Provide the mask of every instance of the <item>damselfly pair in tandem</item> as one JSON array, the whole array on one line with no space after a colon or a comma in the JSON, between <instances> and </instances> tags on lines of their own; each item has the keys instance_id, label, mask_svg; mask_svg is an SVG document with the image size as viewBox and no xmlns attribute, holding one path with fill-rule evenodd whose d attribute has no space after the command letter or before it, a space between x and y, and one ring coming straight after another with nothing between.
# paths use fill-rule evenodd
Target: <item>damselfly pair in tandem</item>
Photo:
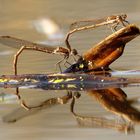
<instances>
[{"instance_id":1,"label":"damselfly pair in tandem","mask_svg":"<svg viewBox=\"0 0 140 140\"><path fill-rule=\"evenodd\" d=\"M0 77L0 86L5 88L12 87L17 88L17 93L18 97L21 101L22 106L29 110L36 109L40 109L47 106L51 106L55 104L63 104L67 103L72 98L71 107L71 111L78 121L78 122L83 124L87 120L90 122L94 123L96 119L92 117L83 117L75 113L74 110L75 99L80 97L79 91L83 90L87 92L91 95L96 97L100 101L102 105L110 111L122 117L130 122L139 122L140 115L139 111L132 107L130 103L127 101L126 94L119 88L122 87L139 85L140 79L128 78L117 77L117 78L110 76L114 73L109 67L112 62L113 62L123 54L123 51L126 44L127 43L139 35L140 35L140 31L138 27L126 21L126 15L120 15L116 16L110 16L106 18L98 20L99 21L91 20L79 21L72 24L71 26L71 30L67 33L65 41L67 48L61 47L52 47L44 45L38 44L8 36L0 36L0 43L17 48L21 47L14 57L14 72L15 76L11 76L5 75ZM37 74L37 75L28 74L24 75L17 75L17 62L19 56L25 49L30 50L34 50L43 52L48 53L57 54L61 54L65 57L60 61L58 63L60 68L60 62L68 63L68 59L71 54L76 62L68 68L60 73L44 75ZM111 29L113 30L113 34L110 35L93 47L85 52L82 56L79 55L77 50L72 48L69 42L69 36L75 32L89 29L93 29L97 27L103 26L104 25L110 25ZM63 97L53 98L46 101L39 105L30 107L22 100L18 92L18 88L25 86L35 88L41 88L47 90L67 90L69 94ZM127 125L115 124L114 128L121 130L127 130L131 128L131 127ZM99 124L105 124L102 122L106 122L104 127L114 127L108 120L98 119ZM117 28L121 25L122 28L117 31ZM75 59L75 56L78 56L78 59ZM124 105L127 108L123 108Z\"/></svg>"}]
</instances>

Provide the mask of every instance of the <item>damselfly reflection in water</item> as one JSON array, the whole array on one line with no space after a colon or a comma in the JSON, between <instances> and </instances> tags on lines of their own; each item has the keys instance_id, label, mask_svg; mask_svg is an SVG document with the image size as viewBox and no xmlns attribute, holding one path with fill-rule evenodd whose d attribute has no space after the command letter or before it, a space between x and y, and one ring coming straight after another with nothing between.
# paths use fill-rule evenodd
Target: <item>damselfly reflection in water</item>
<instances>
[{"instance_id":1,"label":"damselfly reflection in water","mask_svg":"<svg viewBox=\"0 0 140 140\"><path fill-rule=\"evenodd\" d=\"M68 94L62 97L59 97L48 99L44 101L40 104L33 107L28 111L22 108L17 109L13 111L7 115L3 117L3 121L6 122L14 122L24 117L37 113L43 109L45 109L61 104L65 104L69 102L71 100L70 110L76 119L79 125L84 126L90 127L94 127L107 128L116 129L119 131L127 133L133 133L134 131L134 125L140 122L140 112L134 107L131 104L136 102L135 99L127 100L127 96L124 92L124 91L119 88L113 88L113 87L105 89L95 90L87 87L85 90L89 96L96 99L105 109L122 118L124 119L119 121L118 120L106 118L105 116L100 117L95 116L93 117L88 116L80 115L74 111L75 100L79 100L77 99L81 97L80 96L79 92L68 92ZM58 89L61 89L61 85L60 83L60 88ZM121 87L124 84L120 84ZM77 83L79 82L80 83L78 80ZM118 83L115 84L118 85Z\"/></svg>"},{"instance_id":2,"label":"damselfly reflection in water","mask_svg":"<svg viewBox=\"0 0 140 140\"><path fill-rule=\"evenodd\" d=\"M41 75L35 75L36 78L32 78L32 75L25 75L17 76L17 59L18 57L26 47L30 50L34 50L43 52L52 53L57 53L62 54L68 58L71 53L77 56L77 51L74 52L72 48L67 44L67 48L59 47L52 48L48 47L47 49L43 46L26 41L6 36L1 36L0 42L8 45L17 43L20 47L23 46L18 52L15 56L16 56L14 60L15 74L16 76L2 76L1 79L2 86L7 88L11 86L11 85L16 87L20 86L27 86L30 82L34 82L33 86L34 88L37 84L37 88L47 89L63 89L70 90L66 96L58 98L49 99L41 104L33 107L28 107L28 109L33 110L43 109L45 105L51 106L54 104L64 104L68 102L68 100L72 98L71 111L81 124L81 120L93 120L93 118L89 119L80 116L75 113L73 109L75 101L75 97L78 98L80 93L76 93L76 95L72 94L71 91L76 89L85 90L90 93L96 89L95 93L98 92L101 97L103 103L108 102L103 105L108 107L116 96L116 103L112 108L108 108L108 110L118 115L122 114L121 115L123 118L133 122L135 119L138 123L139 119L134 118L135 115L129 116L129 111L122 111L117 104L120 100L126 101L126 95L119 92L122 90L115 89L120 87L120 85L123 86L139 83L139 80L124 78L120 78L106 77L106 70L110 72L109 65L122 55L125 45L140 34L139 28L134 25L127 25L127 26L119 30L112 34L83 54L80 58L76 63L72 65L60 74L54 74L55 77L51 76L41 77L41 81L38 82L39 78L37 77ZM101 24L105 22L104 26L105 25L116 23L117 26L120 22L119 18L110 18L110 20L103 21ZM127 130L131 130L131 127L121 127L120 123L116 128L119 130ZM134 112L139 112L133 108L131 109L131 107L128 103L124 102L124 104ZM109 93L110 97L106 96L104 101L102 98L106 92ZM86 74L84 73L91 74L83 78L83 75L78 75L77 73ZM122 24L126 17L124 16L121 21ZM89 81L92 80L91 88L88 87L90 86ZM102 76L95 76L96 72ZM105 88L110 88L106 91ZM113 127L108 124L108 127ZM101 26L97 24L94 26ZM16 121L16 119L10 121ZM86 82L86 77L88 77ZM24 104L25 108L27 106ZM117 105L119 107L116 109ZM93 82L94 84L94 89L93 86ZM113 99L111 100L111 96ZM45 80L45 82L42 81ZM84 28L87 29L89 28ZM100 121L103 122L105 121Z\"/></svg>"}]
</instances>

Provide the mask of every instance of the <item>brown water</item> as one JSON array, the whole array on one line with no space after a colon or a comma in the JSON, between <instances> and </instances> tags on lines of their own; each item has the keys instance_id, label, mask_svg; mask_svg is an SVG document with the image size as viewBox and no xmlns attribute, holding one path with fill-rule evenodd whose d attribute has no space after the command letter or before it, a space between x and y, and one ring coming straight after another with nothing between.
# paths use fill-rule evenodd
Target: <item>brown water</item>
<instances>
[{"instance_id":1,"label":"brown water","mask_svg":"<svg viewBox=\"0 0 140 140\"><path fill-rule=\"evenodd\" d=\"M47 40L46 36L40 33L38 33L32 25L33 21L43 17L48 17L53 19L60 25L64 32L67 32L69 25L74 21L79 19L98 18L119 13L124 13L128 14L128 20L133 23L140 26L140 1L138 0L133 1L111 0L104 1L88 0L85 1L81 0L69 0L71 1L63 0L47 0L49 1L41 0L16 0L12 1L6 0L0 0L0 35L9 35L28 40L36 42ZM69 110L69 104L48 109L41 112L18 121L19 122L8 124L3 122L1 118L0 123L0 138L6 140L27 139L41 140L46 139L50 140L61 139L92 139L133 139L131 138L139 139L140 126L136 125L136 134L127 136L111 129L89 128L83 128L79 127ZM55 71L54 64L62 57L29 51L20 57L19 69L19 73L46 73L51 71ZM116 61L112 66L113 69L121 70L140 69L140 63L139 58L140 51L138 41L139 43L139 37L127 44L127 45L123 56ZM78 49L80 53L84 52L86 50L112 32L104 28L102 28L97 30L77 33L72 37L71 42L73 47ZM81 98L77 103L77 112L84 114L88 114L100 116L105 115L109 115L113 116L112 114L108 114L105 110L100 107L99 104L83 93ZM20 90L23 97L29 103L38 103L50 97L64 96L65 92L34 90L26 90ZM18 50L1 45L0 48L0 74L13 74L12 69L13 54ZM13 96L9 96L8 102L2 102L0 106L0 117L5 116L13 110L19 107L19 105ZM139 96L139 88L127 88L123 90L128 94L128 97L132 97ZM0 92L10 93L14 93L14 90L0 89Z\"/></svg>"}]
</instances>

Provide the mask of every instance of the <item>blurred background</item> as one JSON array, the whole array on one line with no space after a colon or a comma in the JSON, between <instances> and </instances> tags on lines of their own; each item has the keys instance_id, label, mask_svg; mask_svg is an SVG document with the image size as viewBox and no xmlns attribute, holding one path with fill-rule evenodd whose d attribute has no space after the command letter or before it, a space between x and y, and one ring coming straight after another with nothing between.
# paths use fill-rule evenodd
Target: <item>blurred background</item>
<instances>
[{"instance_id":1,"label":"blurred background","mask_svg":"<svg viewBox=\"0 0 140 140\"><path fill-rule=\"evenodd\" d=\"M137 25L140 26L140 0L129 0L125 1L119 0L57 0L0 0L0 35L7 35L34 42L43 43L54 46L57 45L61 45L65 47L64 39L71 23L77 20L93 19L97 19L109 16L115 14L120 14L124 13L128 15L128 21ZM40 140L47 139L77 139L92 139L96 138L101 139L118 139L118 137L125 139L132 139L133 135L128 137L113 130L80 128L77 126L76 121L69 112L69 105L64 106L60 106L53 109L46 110L34 116L29 117L12 124L7 124L1 121L0 124L0 131L1 133L0 138L4 138L5 140L28 139ZM62 59L62 56L58 55L53 55L31 51L26 51L19 57L18 71L20 74L31 73L40 73L55 72L55 65L58 60ZM70 40L72 47L77 49L81 54L89 48L112 33L107 27L102 27L97 29L85 31L73 34ZM139 36L136 39L127 44L123 56L113 63L110 67L116 70L123 70L140 69L140 62ZM0 75L5 74L13 74L12 64L13 60L13 55L16 53L17 49L9 47L0 44ZM64 92L57 92L36 90L22 90L21 93L27 100L34 102L51 97L60 96L66 93ZM99 105L84 94L78 104L79 112L85 113L89 112L94 114L101 115L106 113ZM20 105L17 102L16 97L11 95L8 100L10 102L2 102L0 106L0 117L7 114ZM131 96L139 94L139 88L128 88L124 91ZM16 91L12 90L0 89L0 93L13 93ZM140 129L138 125L135 138L139 139L139 133Z\"/></svg>"}]
</instances>

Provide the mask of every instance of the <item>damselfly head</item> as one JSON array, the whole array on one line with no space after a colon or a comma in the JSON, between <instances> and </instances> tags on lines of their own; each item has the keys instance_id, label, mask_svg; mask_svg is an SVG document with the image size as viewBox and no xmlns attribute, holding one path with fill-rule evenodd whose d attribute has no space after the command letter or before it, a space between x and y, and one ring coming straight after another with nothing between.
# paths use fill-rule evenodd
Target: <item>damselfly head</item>
<instances>
[{"instance_id":1,"label":"damselfly head","mask_svg":"<svg viewBox=\"0 0 140 140\"><path fill-rule=\"evenodd\" d=\"M76 49L72 49L71 54L75 56L75 55L79 54L78 53Z\"/></svg>"},{"instance_id":2,"label":"damselfly head","mask_svg":"<svg viewBox=\"0 0 140 140\"><path fill-rule=\"evenodd\" d=\"M121 16L124 20L125 18L126 20L127 16L126 14L122 14Z\"/></svg>"},{"instance_id":3,"label":"damselfly head","mask_svg":"<svg viewBox=\"0 0 140 140\"><path fill-rule=\"evenodd\" d=\"M116 18L121 20L125 20L127 17L127 15L125 14L120 14L122 15L117 15Z\"/></svg>"}]
</instances>

